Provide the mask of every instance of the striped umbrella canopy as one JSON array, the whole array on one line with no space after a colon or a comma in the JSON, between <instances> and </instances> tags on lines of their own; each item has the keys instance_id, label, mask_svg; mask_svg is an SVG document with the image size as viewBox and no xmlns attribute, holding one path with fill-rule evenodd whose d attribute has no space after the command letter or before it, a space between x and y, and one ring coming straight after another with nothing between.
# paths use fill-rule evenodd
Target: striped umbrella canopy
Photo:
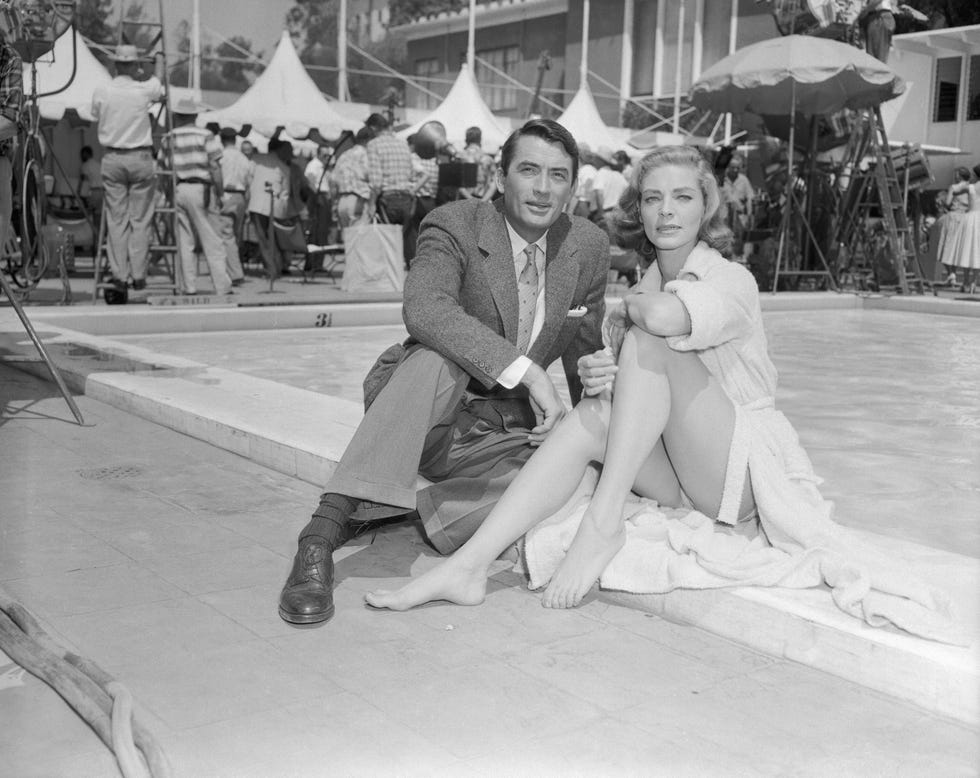
<instances>
[{"instance_id":1,"label":"striped umbrella canopy","mask_svg":"<svg viewBox=\"0 0 980 778\"><path fill-rule=\"evenodd\" d=\"M740 49L707 69L691 87L690 98L695 106L724 113L752 113L766 115L787 115L795 111L811 115L824 115L846 108L857 109L874 107L903 93L906 83L884 63L853 46L833 40L803 35L791 35L767 40Z\"/></svg>"}]
</instances>

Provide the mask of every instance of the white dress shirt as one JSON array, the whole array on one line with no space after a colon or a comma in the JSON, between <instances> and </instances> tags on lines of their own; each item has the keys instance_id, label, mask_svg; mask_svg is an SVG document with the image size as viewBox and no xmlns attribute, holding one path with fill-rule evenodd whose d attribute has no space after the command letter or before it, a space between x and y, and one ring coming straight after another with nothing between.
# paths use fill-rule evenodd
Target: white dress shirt
<instances>
[{"instance_id":1,"label":"white dress shirt","mask_svg":"<svg viewBox=\"0 0 980 778\"><path fill-rule=\"evenodd\" d=\"M92 100L92 113L98 123L98 138L101 145L107 147L130 149L152 146L152 131L149 114L151 104L163 97L163 85L154 75L144 81L138 81L127 75L118 75L107 84L96 87Z\"/></svg>"}]
</instances>

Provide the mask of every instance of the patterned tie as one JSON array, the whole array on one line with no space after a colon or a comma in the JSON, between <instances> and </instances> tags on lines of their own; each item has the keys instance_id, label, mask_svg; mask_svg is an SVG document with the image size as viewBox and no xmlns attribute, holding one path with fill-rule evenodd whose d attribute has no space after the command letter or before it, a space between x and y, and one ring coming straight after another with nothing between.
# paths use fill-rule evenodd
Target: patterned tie
<instances>
[{"instance_id":1,"label":"patterned tie","mask_svg":"<svg viewBox=\"0 0 980 778\"><path fill-rule=\"evenodd\" d=\"M520 274L518 281L519 303L519 320L517 342L517 346L521 353L526 353L530 344L538 294L539 277L535 257L537 248L536 244L529 244L524 251L526 258L526 263Z\"/></svg>"}]
</instances>

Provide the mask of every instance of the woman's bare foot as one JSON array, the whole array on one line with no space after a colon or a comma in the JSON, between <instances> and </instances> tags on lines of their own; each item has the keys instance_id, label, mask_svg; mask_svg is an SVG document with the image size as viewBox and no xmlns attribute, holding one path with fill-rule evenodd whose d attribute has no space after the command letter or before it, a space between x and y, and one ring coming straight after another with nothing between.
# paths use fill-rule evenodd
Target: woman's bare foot
<instances>
[{"instance_id":1,"label":"woman's bare foot","mask_svg":"<svg viewBox=\"0 0 980 778\"><path fill-rule=\"evenodd\" d=\"M451 558L415 578L397 591L381 590L367 593L364 598L368 604L376 608L385 608L398 611L403 611L430 601L445 600L462 605L479 605L485 600L487 581L486 571L466 568L454 563Z\"/></svg>"},{"instance_id":2,"label":"woman's bare foot","mask_svg":"<svg viewBox=\"0 0 980 778\"><path fill-rule=\"evenodd\" d=\"M586 511L567 553L548 585L542 597L542 606L552 608L572 608L578 605L625 542L625 530L621 522L612 533L605 532L597 526L590 511Z\"/></svg>"}]
</instances>

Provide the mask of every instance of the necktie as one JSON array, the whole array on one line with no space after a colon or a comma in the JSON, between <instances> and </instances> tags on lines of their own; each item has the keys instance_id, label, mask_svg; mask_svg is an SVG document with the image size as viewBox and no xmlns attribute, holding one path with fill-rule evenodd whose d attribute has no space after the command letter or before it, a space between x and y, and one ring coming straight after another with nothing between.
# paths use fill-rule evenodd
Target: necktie
<instances>
[{"instance_id":1,"label":"necktie","mask_svg":"<svg viewBox=\"0 0 980 778\"><path fill-rule=\"evenodd\" d=\"M537 246L533 243L525 248L526 263L518 279L519 305L519 319L517 345L522 354L526 352L530 344L538 294L539 277L535 258Z\"/></svg>"}]
</instances>

